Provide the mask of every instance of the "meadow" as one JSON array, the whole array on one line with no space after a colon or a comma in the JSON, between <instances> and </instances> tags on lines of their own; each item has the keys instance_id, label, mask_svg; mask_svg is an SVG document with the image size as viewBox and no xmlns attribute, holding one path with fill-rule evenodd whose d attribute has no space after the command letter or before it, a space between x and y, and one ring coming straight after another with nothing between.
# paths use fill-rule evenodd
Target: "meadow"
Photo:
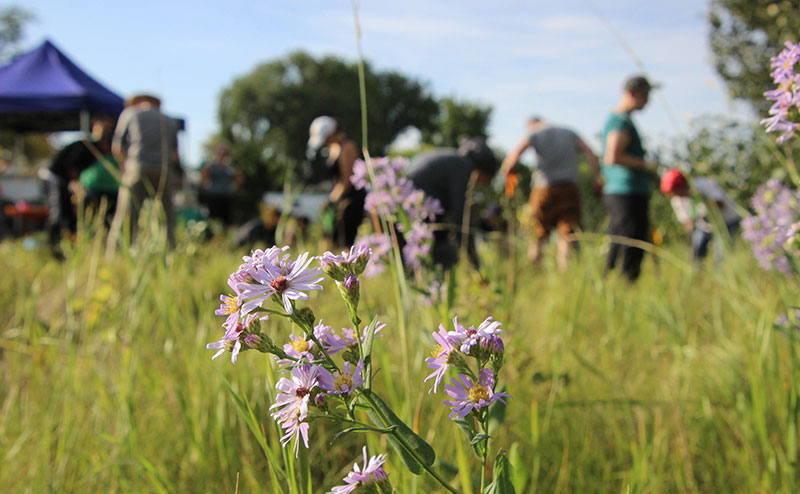
<instances>
[{"instance_id":1,"label":"meadow","mask_svg":"<svg viewBox=\"0 0 800 494\"><path fill-rule=\"evenodd\" d=\"M512 257L501 237L490 238L480 246L489 283L481 283L467 266L460 266L453 311L446 315L415 300L407 304L405 332L398 329L398 308L389 275L362 281L362 312L387 323L384 337L375 339L376 373L373 385L409 425L438 450L434 468L462 493L478 492L481 466L437 395L428 394L426 358L435 345L431 335L446 316L477 323L491 314L507 330L503 384L511 397L503 419L494 424L491 458L500 447L509 453L517 493L796 493L796 418L788 391L796 385L793 341L773 328L774 318L796 300L796 281L760 269L741 240L722 264L691 265L685 244L675 243L647 257L642 278L634 287L614 276L603 278L604 239L588 236L580 258L562 275L550 261L536 270L524 260L524 238L519 237ZM12 493L69 492L271 492L326 492L343 479L364 446L389 455L387 470L397 493L441 492L430 477L410 475L380 434L348 434L331 442L337 429L323 421L312 422L310 450L297 461L280 449L278 428L268 414L278 376L273 358L253 351L242 353L235 367L225 355L213 362L205 344L219 339L221 318L213 314L228 276L246 252L221 239L202 244L187 234L171 253L147 233L136 247L105 263L103 236L82 231L63 264L14 240L0 243L0 380L0 491ZM309 305L327 324L344 328L348 320L332 282L326 281L324 291L312 293ZM265 325L276 343L288 342L289 323L271 320ZM308 241L291 252L323 253L317 242Z\"/></svg>"}]
</instances>

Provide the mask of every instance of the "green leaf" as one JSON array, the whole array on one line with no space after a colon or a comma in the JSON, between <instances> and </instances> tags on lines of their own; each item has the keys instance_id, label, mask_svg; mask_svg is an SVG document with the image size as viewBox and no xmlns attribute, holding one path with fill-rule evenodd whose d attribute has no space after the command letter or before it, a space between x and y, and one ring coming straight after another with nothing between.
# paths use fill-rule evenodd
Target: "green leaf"
<instances>
[{"instance_id":1,"label":"green leaf","mask_svg":"<svg viewBox=\"0 0 800 494\"><path fill-rule=\"evenodd\" d=\"M371 360L371 354L375 331L378 321L377 317L374 317L366 329L362 348L364 361L365 379L364 388L368 390L371 388L372 369Z\"/></svg>"},{"instance_id":2,"label":"green leaf","mask_svg":"<svg viewBox=\"0 0 800 494\"><path fill-rule=\"evenodd\" d=\"M500 450L495 459L493 470L493 481L484 489L483 494L515 494L515 488L511 481L512 469L504 450Z\"/></svg>"},{"instance_id":3,"label":"green leaf","mask_svg":"<svg viewBox=\"0 0 800 494\"><path fill-rule=\"evenodd\" d=\"M474 445L478 444L482 442L486 442L491 436L484 434L476 434L471 440L469 444Z\"/></svg>"},{"instance_id":4,"label":"green leaf","mask_svg":"<svg viewBox=\"0 0 800 494\"><path fill-rule=\"evenodd\" d=\"M457 419L455 422L460 429L464 432L467 437L467 439L478 458L482 459L486 446L486 442L480 441L474 441L477 436L479 435L472 420Z\"/></svg>"},{"instance_id":5,"label":"green leaf","mask_svg":"<svg viewBox=\"0 0 800 494\"><path fill-rule=\"evenodd\" d=\"M368 390L363 390L365 403L374 405L366 412L371 421L377 425L388 428L397 426L388 437L391 444L409 470L416 475L422 475L424 466L431 466L434 462L436 457L435 452L430 445L407 426L378 395Z\"/></svg>"},{"instance_id":6,"label":"green leaf","mask_svg":"<svg viewBox=\"0 0 800 494\"><path fill-rule=\"evenodd\" d=\"M258 421L255 416L247 401L241 398L233 389L229 381L223 377L222 378L228 390L233 398L242 417L253 435L264 452L270 466L270 470L275 480L280 477L280 482L286 483L286 478L283 472L283 467L281 463L269 447L259 425ZM274 482L275 486L279 485L279 482Z\"/></svg>"},{"instance_id":7,"label":"green leaf","mask_svg":"<svg viewBox=\"0 0 800 494\"><path fill-rule=\"evenodd\" d=\"M529 470L525 468L512 468L512 482L516 490L520 492L523 492L528 482L529 474ZM523 462L520 453L520 444L514 441L511 446L509 454L509 461L511 465L521 465Z\"/></svg>"}]
</instances>

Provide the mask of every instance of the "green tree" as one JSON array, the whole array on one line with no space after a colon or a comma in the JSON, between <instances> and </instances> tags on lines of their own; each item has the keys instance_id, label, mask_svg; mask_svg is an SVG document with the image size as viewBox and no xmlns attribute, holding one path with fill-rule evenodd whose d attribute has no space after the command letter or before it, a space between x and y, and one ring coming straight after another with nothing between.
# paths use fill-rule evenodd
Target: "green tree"
<instances>
[{"instance_id":1,"label":"green tree","mask_svg":"<svg viewBox=\"0 0 800 494\"><path fill-rule=\"evenodd\" d=\"M344 131L362 146L361 113L357 65L334 57L315 58L303 52L295 52L284 58L259 65L250 73L234 81L221 95L219 110L221 138L232 143L233 157L246 175L260 178L255 185L261 190L280 187L289 171L297 176L307 172L305 158L309 123L318 115L330 115L338 118ZM439 106L423 85L396 72L376 72L366 63L365 70L368 123L368 147L374 155L382 154L399 133L411 125L425 132L433 129Z\"/></svg>"},{"instance_id":2,"label":"green tree","mask_svg":"<svg viewBox=\"0 0 800 494\"><path fill-rule=\"evenodd\" d=\"M436 121L436 127L435 131L424 136L424 140L431 143L435 146L457 147L461 138L466 137L488 137L487 130L492 111L491 106L461 101L449 97L440 100L440 111Z\"/></svg>"},{"instance_id":3,"label":"green tree","mask_svg":"<svg viewBox=\"0 0 800 494\"><path fill-rule=\"evenodd\" d=\"M800 9L796 0L712 0L709 15L711 26L710 38L716 69L726 83L732 97L748 101L759 114L765 115L771 104L764 100L763 93L774 86L769 75L770 57L777 55L787 40L798 41L800 30Z\"/></svg>"},{"instance_id":4,"label":"green tree","mask_svg":"<svg viewBox=\"0 0 800 494\"><path fill-rule=\"evenodd\" d=\"M19 42L23 39L25 25L35 19L32 13L16 6L4 7L0 9L0 63L4 63L16 54Z\"/></svg>"},{"instance_id":5,"label":"green tree","mask_svg":"<svg viewBox=\"0 0 800 494\"><path fill-rule=\"evenodd\" d=\"M31 12L15 6L0 8L0 64L5 64L19 52L19 46L24 36L24 30L26 25L36 18ZM11 155L11 150L16 148L17 144L21 144L21 152L26 158L29 164L33 164L47 157L52 151L44 135L31 135L20 137L6 131L0 131L0 152L7 157Z\"/></svg>"}]
</instances>

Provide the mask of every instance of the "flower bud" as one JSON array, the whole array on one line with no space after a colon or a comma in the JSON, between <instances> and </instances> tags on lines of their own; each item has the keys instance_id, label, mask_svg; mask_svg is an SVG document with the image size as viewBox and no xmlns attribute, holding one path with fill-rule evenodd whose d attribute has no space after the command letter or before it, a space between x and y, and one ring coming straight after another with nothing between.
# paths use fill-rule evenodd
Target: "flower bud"
<instances>
[{"instance_id":1,"label":"flower bud","mask_svg":"<svg viewBox=\"0 0 800 494\"><path fill-rule=\"evenodd\" d=\"M320 266L324 273L332 279L336 281L342 281L348 272L348 270L341 265L336 256L332 256L328 257L324 256L320 258Z\"/></svg>"},{"instance_id":2,"label":"flower bud","mask_svg":"<svg viewBox=\"0 0 800 494\"><path fill-rule=\"evenodd\" d=\"M312 309L308 307L305 307L295 310L296 318L301 322L305 324L310 328L314 326L315 316Z\"/></svg>"}]
</instances>

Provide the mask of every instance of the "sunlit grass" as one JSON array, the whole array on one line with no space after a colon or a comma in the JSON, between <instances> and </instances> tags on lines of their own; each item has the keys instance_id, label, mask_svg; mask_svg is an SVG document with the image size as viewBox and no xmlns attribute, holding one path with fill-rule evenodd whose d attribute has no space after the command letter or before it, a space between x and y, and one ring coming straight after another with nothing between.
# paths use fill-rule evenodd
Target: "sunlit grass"
<instances>
[{"instance_id":1,"label":"sunlit grass","mask_svg":"<svg viewBox=\"0 0 800 494\"><path fill-rule=\"evenodd\" d=\"M517 254L516 293L507 298L508 257L499 242L483 245L490 285L481 285L468 269L461 270L454 313L462 320L478 323L489 314L502 321L508 333L504 380L512 397L504 421L493 432L493 447L510 447L519 493L600 492L794 492L793 466L787 448L787 393L790 375L789 340L772 329L772 320L796 296L796 284L759 269L742 244L724 263L697 268L685 262L683 246L673 246L655 263L649 257L641 280L635 287L616 277L602 278L603 243L593 240L584 244L583 256L561 275L550 260L539 270L526 265L522 244ZM213 313L228 276L244 253L219 240L203 245L185 239L172 254L145 232L135 252L120 254L110 263L102 262L102 235L83 235L61 264L11 241L0 244L0 264L5 280L0 286L0 490L4 492L235 492L288 492L275 426L267 411L275 376L265 355L246 351L234 367L223 357L212 362L204 344L219 339L221 321ZM421 381L428 372L424 362L433 344L430 335L441 321L435 310L415 302L408 319L408 369L404 369L400 341L392 332L396 316L391 277L363 281L362 311L388 323L385 337L376 340L375 388L439 453L437 468L457 488L480 485L479 462L447 417L448 411ZM366 436L352 434L329 444L335 430L328 424L314 421L309 455L314 492L324 492L340 481L359 454ZM391 477L398 492L435 492L435 483L407 473L383 437L366 435L371 451L388 451ZM327 289L310 300L317 317L338 328L348 322L335 290ZM265 454L229 392L227 384L251 406L270 454ZM277 343L287 339L290 327L270 320L269 328Z\"/></svg>"}]
</instances>

